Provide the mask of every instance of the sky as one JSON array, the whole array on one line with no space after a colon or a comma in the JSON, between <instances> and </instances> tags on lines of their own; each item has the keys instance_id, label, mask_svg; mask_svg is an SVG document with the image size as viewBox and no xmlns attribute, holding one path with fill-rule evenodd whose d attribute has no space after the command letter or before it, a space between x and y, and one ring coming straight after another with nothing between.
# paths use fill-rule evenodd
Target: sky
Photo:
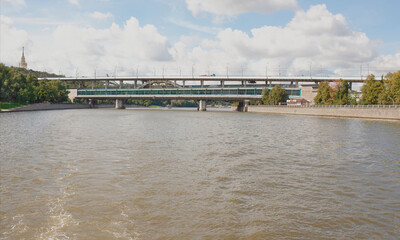
<instances>
[{"instance_id":1,"label":"sky","mask_svg":"<svg viewBox=\"0 0 400 240\"><path fill-rule=\"evenodd\" d=\"M379 75L400 70L400 17L397 12L400 7L400 0L209 0L0 0L0 61L8 66L18 66L23 45L28 68L72 76L91 76L178 75L201 75L214 73L218 75L251 75L286 76L317 75L357 76L372 73Z\"/></svg>"}]
</instances>

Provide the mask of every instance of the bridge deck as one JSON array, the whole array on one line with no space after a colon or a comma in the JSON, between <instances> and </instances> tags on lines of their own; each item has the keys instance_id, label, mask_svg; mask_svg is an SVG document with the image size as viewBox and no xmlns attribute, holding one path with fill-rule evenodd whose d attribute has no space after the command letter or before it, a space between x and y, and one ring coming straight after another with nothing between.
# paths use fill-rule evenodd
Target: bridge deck
<instances>
[{"instance_id":1,"label":"bridge deck","mask_svg":"<svg viewBox=\"0 0 400 240\"><path fill-rule=\"evenodd\" d=\"M345 80L349 82L355 82L362 83L366 80L366 76L354 77L345 77L347 76L339 77L301 76L302 77L294 76L280 76L276 77L254 76L194 76L187 77L183 76L136 76L134 77L68 77L40 78L38 79L41 80L45 79L52 80L58 80L72 82L78 81L82 82L93 81L139 81L143 82L150 81L160 82L171 81L193 81L198 82L202 81L207 82L216 82L220 81L227 82L257 82L261 81L274 82L318 82L327 81L332 82L336 80L341 79Z\"/></svg>"},{"instance_id":2,"label":"bridge deck","mask_svg":"<svg viewBox=\"0 0 400 240\"><path fill-rule=\"evenodd\" d=\"M77 92L77 98L111 99L119 98L120 99L165 99L207 99L226 100L249 99L259 100L262 96L263 88L191 88L189 89L105 89L97 90L91 89L79 89ZM301 90L297 88L286 88L285 90L290 97L301 97Z\"/></svg>"}]
</instances>

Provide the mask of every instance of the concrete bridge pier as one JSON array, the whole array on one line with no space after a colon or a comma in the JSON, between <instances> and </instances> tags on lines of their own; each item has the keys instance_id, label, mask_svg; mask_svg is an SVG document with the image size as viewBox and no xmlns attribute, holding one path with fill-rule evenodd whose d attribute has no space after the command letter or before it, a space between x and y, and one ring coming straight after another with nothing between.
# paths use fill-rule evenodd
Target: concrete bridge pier
<instances>
[{"instance_id":1,"label":"concrete bridge pier","mask_svg":"<svg viewBox=\"0 0 400 240\"><path fill-rule=\"evenodd\" d=\"M207 104L206 100L199 100L198 107L198 111L206 111L206 104Z\"/></svg>"},{"instance_id":2,"label":"concrete bridge pier","mask_svg":"<svg viewBox=\"0 0 400 240\"><path fill-rule=\"evenodd\" d=\"M95 108L96 104L97 104L97 100L95 99L89 99L89 104L90 108Z\"/></svg>"},{"instance_id":3,"label":"concrete bridge pier","mask_svg":"<svg viewBox=\"0 0 400 240\"><path fill-rule=\"evenodd\" d=\"M242 100L244 101L239 101L239 103L237 107L236 111L241 112L247 112L248 110L249 100Z\"/></svg>"},{"instance_id":4,"label":"concrete bridge pier","mask_svg":"<svg viewBox=\"0 0 400 240\"><path fill-rule=\"evenodd\" d=\"M115 102L116 105L115 106L116 109L125 109L125 100L121 99L116 99Z\"/></svg>"}]
</instances>

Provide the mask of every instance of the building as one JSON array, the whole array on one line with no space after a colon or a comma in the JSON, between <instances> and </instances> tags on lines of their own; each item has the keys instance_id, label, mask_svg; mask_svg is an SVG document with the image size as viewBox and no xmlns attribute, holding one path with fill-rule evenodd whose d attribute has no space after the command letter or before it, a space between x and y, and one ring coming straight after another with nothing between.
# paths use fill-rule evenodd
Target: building
<instances>
[{"instance_id":1,"label":"building","mask_svg":"<svg viewBox=\"0 0 400 240\"><path fill-rule=\"evenodd\" d=\"M308 85L309 84L305 84L300 86L301 92L301 97L306 100L311 104L314 104L314 99L316 96L318 92L318 84L314 84Z\"/></svg>"},{"instance_id":2,"label":"building","mask_svg":"<svg viewBox=\"0 0 400 240\"><path fill-rule=\"evenodd\" d=\"M22 55L19 65L20 69L21 68L27 69L27 64L25 60L24 51L24 46L22 49Z\"/></svg>"}]
</instances>

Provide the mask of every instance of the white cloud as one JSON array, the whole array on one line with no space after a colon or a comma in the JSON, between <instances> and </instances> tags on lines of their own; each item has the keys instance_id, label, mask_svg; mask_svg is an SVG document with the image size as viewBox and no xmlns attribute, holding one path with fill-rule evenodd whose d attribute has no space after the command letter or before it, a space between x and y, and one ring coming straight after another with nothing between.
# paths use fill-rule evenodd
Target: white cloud
<instances>
[{"instance_id":1,"label":"white cloud","mask_svg":"<svg viewBox=\"0 0 400 240\"><path fill-rule=\"evenodd\" d=\"M103 13L96 11L94 12L89 14L90 17L94 19L100 20L104 20L108 18L111 18L113 15L111 13L107 12L108 13Z\"/></svg>"},{"instance_id":2,"label":"white cloud","mask_svg":"<svg viewBox=\"0 0 400 240\"><path fill-rule=\"evenodd\" d=\"M29 45L28 34L24 30L20 30L14 27L12 19L4 16L0 16L0 61L8 65L17 66L21 56L21 50L23 46Z\"/></svg>"},{"instance_id":3,"label":"white cloud","mask_svg":"<svg viewBox=\"0 0 400 240\"><path fill-rule=\"evenodd\" d=\"M79 0L67 0L72 4L78 6L79 6Z\"/></svg>"},{"instance_id":4,"label":"white cloud","mask_svg":"<svg viewBox=\"0 0 400 240\"><path fill-rule=\"evenodd\" d=\"M400 52L399 52L394 55L381 55L372 61L370 65L372 69L370 70L378 69L385 70L387 70L383 72L391 71L395 71L400 70ZM366 67L364 64L364 71Z\"/></svg>"},{"instance_id":5,"label":"white cloud","mask_svg":"<svg viewBox=\"0 0 400 240\"><path fill-rule=\"evenodd\" d=\"M77 68L81 75L92 75L95 68L98 68L98 74L112 73L114 68L117 67L119 72L132 72L135 66L139 63L166 61L171 59L168 49L169 47L167 38L158 33L157 29L152 25L140 26L138 20L132 17L121 27L116 24L112 24L109 28L103 29L97 29L90 27L84 27L69 25L58 26L50 36L40 37L35 37L33 46L30 66L39 68L40 71L45 65L47 69L57 73L61 68L61 71L69 75L74 75Z\"/></svg>"},{"instance_id":6,"label":"white cloud","mask_svg":"<svg viewBox=\"0 0 400 240\"><path fill-rule=\"evenodd\" d=\"M249 33L235 29L197 29L218 32L213 39L201 39L197 36L181 36L180 40L171 46L165 36L161 35L154 25L141 26L136 18L131 18L122 26L113 23L109 28L98 29L69 24L64 24L28 37L27 32L17 29L10 18L1 17L0 52L0 60L9 65L17 65L20 57L21 47L26 45L28 66L37 70L45 70L57 73L60 71L68 75L74 75L77 68L80 75L92 75L96 68L98 75L112 74L116 67L118 75L134 75L139 67L139 74L153 74L155 68L158 75L164 66L166 74L177 74L181 70L183 74L190 75L193 66L196 75L212 72L224 76L228 70L230 75L240 75L243 68L244 74L252 74L265 75L267 68L269 75L284 74L288 71L292 74L308 74L311 63L314 74L322 67L338 73L347 73L345 69L352 68L358 72L362 63L365 70L368 62L371 70L378 68L392 71L400 69L400 54L378 56L376 48L379 43L368 38L365 33L355 31L349 28L343 15L330 13L324 5L316 5L305 11L299 11L287 25L282 27L268 26L252 29ZM188 28L196 28L200 26L187 25Z\"/></svg>"},{"instance_id":7,"label":"white cloud","mask_svg":"<svg viewBox=\"0 0 400 240\"><path fill-rule=\"evenodd\" d=\"M270 13L281 10L288 9L293 10L297 8L297 0L233 0L186 0L186 3L189 10L195 15L199 14L200 12L204 12L211 13L217 16L223 16L230 17L248 12Z\"/></svg>"},{"instance_id":8,"label":"white cloud","mask_svg":"<svg viewBox=\"0 0 400 240\"><path fill-rule=\"evenodd\" d=\"M176 51L172 54L181 61L191 61L203 66L210 65L219 65L222 70L228 62L232 69L245 65L261 74L265 73L266 64L269 63L271 71L279 72L279 65L283 66L289 70L298 72L309 71L310 63L326 68L337 67L350 67L373 61L377 56L376 48L377 42L370 40L364 33L353 31L348 27L345 18L339 14L335 15L329 12L324 4L310 7L309 11L297 11L295 17L285 27L266 26L251 30L251 35L245 32L228 28L219 32L215 40L206 40L199 46L192 49L185 49L183 44L175 44ZM187 60L182 59L184 51L187 51Z\"/></svg>"},{"instance_id":9,"label":"white cloud","mask_svg":"<svg viewBox=\"0 0 400 240\"><path fill-rule=\"evenodd\" d=\"M27 32L17 29L10 18L1 17L1 22L0 47L1 59L5 64L16 66L19 62L22 46L26 46L27 51L26 56L29 68L40 70L44 70L57 73L60 71L68 75L74 75L77 68L80 75L92 75L95 68L99 75L108 73L112 74L116 66L119 74L132 74L139 63L143 66L152 66L161 62L171 60L171 56L168 51L170 47L166 37L161 35L153 25L140 26L138 20L132 17L122 26L113 23L109 28L101 29L97 29L90 27L83 27L75 25L61 25L52 31L41 31L36 35L32 35L28 36Z\"/></svg>"}]
</instances>

